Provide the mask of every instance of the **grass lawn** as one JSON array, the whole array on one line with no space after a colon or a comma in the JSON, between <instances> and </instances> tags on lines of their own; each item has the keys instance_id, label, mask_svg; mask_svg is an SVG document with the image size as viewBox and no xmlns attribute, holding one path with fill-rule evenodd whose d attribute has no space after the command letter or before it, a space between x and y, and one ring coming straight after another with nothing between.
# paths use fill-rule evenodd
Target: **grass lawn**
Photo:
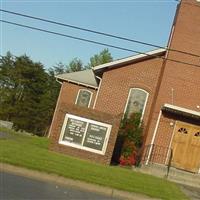
<instances>
[{"instance_id":1,"label":"grass lawn","mask_svg":"<svg viewBox=\"0 0 200 200\"><path fill-rule=\"evenodd\" d=\"M16 133L12 131L0 128L0 132L10 132L11 137L5 138L0 138L0 162L2 162L24 167L37 170L60 175L67 178L76 179L109 187L127 191L139 193L147 195L151 197L169 200L171 199L176 200L188 199L180 190L177 185L166 180L151 176L135 172L129 169L119 168L121 167L106 166L74 158L53 152L49 151L48 148L49 140L46 138L41 138L36 136L32 136Z\"/></svg>"}]
</instances>

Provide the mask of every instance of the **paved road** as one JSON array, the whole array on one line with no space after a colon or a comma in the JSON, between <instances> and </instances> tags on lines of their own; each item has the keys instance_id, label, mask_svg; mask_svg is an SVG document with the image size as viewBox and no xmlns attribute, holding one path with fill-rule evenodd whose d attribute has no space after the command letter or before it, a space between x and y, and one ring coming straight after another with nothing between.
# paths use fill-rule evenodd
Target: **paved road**
<instances>
[{"instance_id":1,"label":"paved road","mask_svg":"<svg viewBox=\"0 0 200 200\"><path fill-rule=\"evenodd\" d=\"M53 184L53 183L44 182L12 174L3 172L0 172L0 200L116 200L116 199L85 191L75 188L66 187Z\"/></svg>"},{"instance_id":2,"label":"paved road","mask_svg":"<svg viewBox=\"0 0 200 200\"><path fill-rule=\"evenodd\" d=\"M197 188L189 186L184 185L180 185L181 189L190 199L191 200L200 200L200 188Z\"/></svg>"}]
</instances>

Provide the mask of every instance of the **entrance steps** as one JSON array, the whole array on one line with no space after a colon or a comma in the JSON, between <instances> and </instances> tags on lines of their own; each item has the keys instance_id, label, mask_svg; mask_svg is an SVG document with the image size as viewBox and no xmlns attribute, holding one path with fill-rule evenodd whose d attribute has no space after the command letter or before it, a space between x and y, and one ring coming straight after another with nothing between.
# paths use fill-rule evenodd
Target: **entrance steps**
<instances>
[{"instance_id":1,"label":"entrance steps","mask_svg":"<svg viewBox=\"0 0 200 200\"><path fill-rule=\"evenodd\" d=\"M171 167L168 170L168 167L164 165L158 164L149 164L147 165L143 165L139 168L133 168L134 171L137 171L143 173L149 174L151 175L160 177L165 178L170 181L176 182L177 183L186 185L194 187L200 188L200 174L193 173L185 171Z\"/></svg>"}]
</instances>

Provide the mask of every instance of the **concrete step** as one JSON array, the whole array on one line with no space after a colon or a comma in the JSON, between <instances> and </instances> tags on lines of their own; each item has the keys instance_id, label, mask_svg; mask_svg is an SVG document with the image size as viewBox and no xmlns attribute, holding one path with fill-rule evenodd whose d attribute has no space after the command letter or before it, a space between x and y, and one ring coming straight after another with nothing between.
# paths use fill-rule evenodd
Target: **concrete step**
<instances>
[{"instance_id":1,"label":"concrete step","mask_svg":"<svg viewBox=\"0 0 200 200\"><path fill-rule=\"evenodd\" d=\"M169 177L180 178L187 180L195 181L199 181L200 183L200 174L193 173L181 170L174 168L170 168L169 173Z\"/></svg>"},{"instance_id":2,"label":"concrete step","mask_svg":"<svg viewBox=\"0 0 200 200\"><path fill-rule=\"evenodd\" d=\"M134 171L139 171L139 172L148 174L153 175L159 177L165 178L169 180L174 182L191 186L200 188L200 174L193 173L185 171L171 167L170 167L169 171L167 166L159 164L150 164L148 165L144 165L139 168L133 168Z\"/></svg>"},{"instance_id":3,"label":"concrete step","mask_svg":"<svg viewBox=\"0 0 200 200\"><path fill-rule=\"evenodd\" d=\"M183 178L171 176L168 176L167 179L173 182L176 182L177 183L186 185L198 188L200 189L200 181L196 179L195 181L195 179L193 180L189 179L189 181L187 178Z\"/></svg>"}]
</instances>

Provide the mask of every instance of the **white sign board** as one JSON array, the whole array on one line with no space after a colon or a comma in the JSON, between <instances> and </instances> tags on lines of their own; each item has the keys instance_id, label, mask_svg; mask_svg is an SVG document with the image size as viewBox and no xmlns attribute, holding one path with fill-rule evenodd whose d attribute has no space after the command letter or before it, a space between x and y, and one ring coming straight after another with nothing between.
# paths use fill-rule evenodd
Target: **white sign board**
<instances>
[{"instance_id":1,"label":"white sign board","mask_svg":"<svg viewBox=\"0 0 200 200\"><path fill-rule=\"evenodd\" d=\"M59 144L61 144L81 149L104 155L106 150L112 126L109 124L104 123L88 119L73 115L69 114L66 114L62 128L59 140Z\"/></svg>"}]
</instances>

